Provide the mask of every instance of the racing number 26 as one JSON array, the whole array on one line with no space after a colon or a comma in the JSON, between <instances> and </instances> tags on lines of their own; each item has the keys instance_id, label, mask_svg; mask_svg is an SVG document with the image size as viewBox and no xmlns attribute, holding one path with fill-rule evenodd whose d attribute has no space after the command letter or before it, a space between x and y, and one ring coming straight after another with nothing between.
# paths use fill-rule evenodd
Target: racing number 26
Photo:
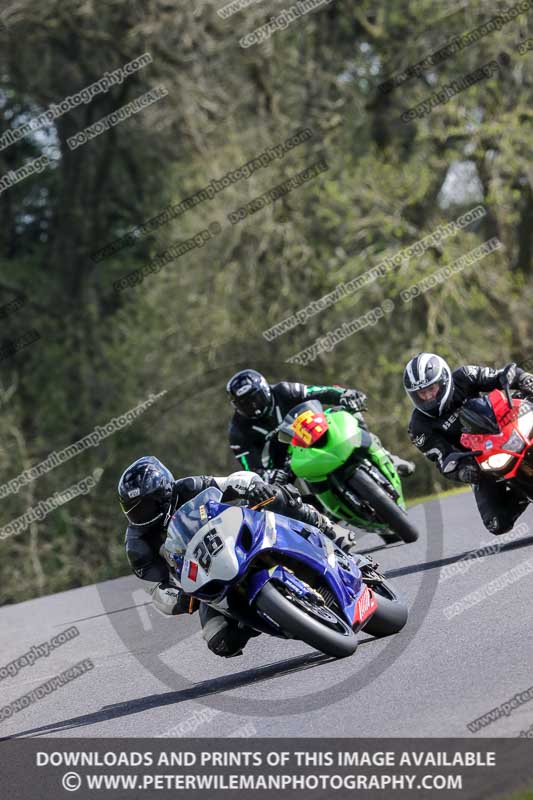
<instances>
[{"instance_id":1,"label":"racing number 26","mask_svg":"<svg viewBox=\"0 0 533 800\"><path fill-rule=\"evenodd\" d=\"M208 573L211 565L212 559L224 546L223 541L217 533L216 530L212 530L205 535L202 541L198 543L193 552L194 557L206 573Z\"/></svg>"}]
</instances>

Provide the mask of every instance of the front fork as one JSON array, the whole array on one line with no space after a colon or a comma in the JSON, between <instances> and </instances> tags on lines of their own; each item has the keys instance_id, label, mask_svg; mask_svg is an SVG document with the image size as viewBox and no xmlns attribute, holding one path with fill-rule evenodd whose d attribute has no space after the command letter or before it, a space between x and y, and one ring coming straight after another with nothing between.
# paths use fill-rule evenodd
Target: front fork
<instances>
[{"instance_id":1,"label":"front fork","mask_svg":"<svg viewBox=\"0 0 533 800\"><path fill-rule=\"evenodd\" d=\"M310 586L299 578L290 570L283 565L277 565L273 567L262 569L252 574L248 583L248 602L251 607L257 595L267 582L274 580L284 585L294 594L298 597L303 598L312 595L316 600L320 599L320 595Z\"/></svg>"}]
</instances>

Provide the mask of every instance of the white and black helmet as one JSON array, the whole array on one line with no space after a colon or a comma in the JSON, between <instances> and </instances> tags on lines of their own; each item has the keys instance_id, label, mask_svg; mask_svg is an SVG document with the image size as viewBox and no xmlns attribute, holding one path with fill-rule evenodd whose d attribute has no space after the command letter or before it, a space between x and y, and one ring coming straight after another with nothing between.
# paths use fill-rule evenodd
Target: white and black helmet
<instances>
[{"instance_id":1,"label":"white and black helmet","mask_svg":"<svg viewBox=\"0 0 533 800\"><path fill-rule=\"evenodd\" d=\"M420 353L409 361L405 369L403 379L404 388L416 408L423 413L432 417L438 417L446 412L452 399L454 386L452 372L447 362L441 357L432 353ZM432 398L423 399L420 392L434 385L438 385L438 391Z\"/></svg>"}]
</instances>

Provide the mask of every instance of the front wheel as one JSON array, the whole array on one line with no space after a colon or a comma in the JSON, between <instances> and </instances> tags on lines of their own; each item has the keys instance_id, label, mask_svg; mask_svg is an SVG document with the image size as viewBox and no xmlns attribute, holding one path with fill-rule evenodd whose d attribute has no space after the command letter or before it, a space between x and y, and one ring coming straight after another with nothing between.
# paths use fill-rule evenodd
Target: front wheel
<instances>
[{"instance_id":1,"label":"front wheel","mask_svg":"<svg viewBox=\"0 0 533 800\"><path fill-rule=\"evenodd\" d=\"M380 584L372 584L372 589L376 597L378 608L364 627L364 631L375 637L384 637L398 633L406 624L408 617L408 609L405 604L385 582Z\"/></svg>"},{"instance_id":2,"label":"front wheel","mask_svg":"<svg viewBox=\"0 0 533 800\"><path fill-rule=\"evenodd\" d=\"M302 641L314 648L328 655L339 658L351 656L357 648L357 637L351 627L328 607L316 604L311 600L299 598L284 589L267 582L256 596L256 608L280 627L282 631L291 637Z\"/></svg>"},{"instance_id":3,"label":"front wheel","mask_svg":"<svg viewBox=\"0 0 533 800\"><path fill-rule=\"evenodd\" d=\"M393 532L398 534L405 543L411 543L417 541L419 535L417 530L408 518L407 514L397 504L372 478L369 474L361 469L357 469L346 483L360 498L367 501L375 511L380 521L386 523Z\"/></svg>"}]
</instances>

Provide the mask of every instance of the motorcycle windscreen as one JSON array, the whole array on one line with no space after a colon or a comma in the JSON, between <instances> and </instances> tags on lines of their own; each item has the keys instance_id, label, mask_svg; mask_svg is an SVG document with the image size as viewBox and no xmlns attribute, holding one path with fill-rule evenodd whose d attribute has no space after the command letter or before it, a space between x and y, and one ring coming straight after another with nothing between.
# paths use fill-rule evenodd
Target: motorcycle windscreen
<instances>
[{"instance_id":1,"label":"motorcycle windscreen","mask_svg":"<svg viewBox=\"0 0 533 800\"><path fill-rule=\"evenodd\" d=\"M483 397L470 399L462 407L460 413L460 419L463 430L469 433L475 433L498 434L501 432L490 401L488 397Z\"/></svg>"},{"instance_id":2,"label":"motorcycle windscreen","mask_svg":"<svg viewBox=\"0 0 533 800\"><path fill-rule=\"evenodd\" d=\"M209 520L208 505L209 501L220 503L222 496L222 492L213 486L202 492L179 508L173 516L169 524L167 533L167 549L183 554L191 540L198 531ZM168 547L171 542L172 548Z\"/></svg>"},{"instance_id":3,"label":"motorcycle windscreen","mask_svg":"<svg viewBox=\"0 0 533 800\"><path fill-rule=\"evenodd\" d=\"M309 400L299 404L289 411L282 421L279 428L278 437L279 441L286 443L291 443L294 433L293 424L297 417L301 415L304 411L309 411L313 413L320 413L324 410L322 404L317 400Z\"/></svg>"}]
</instances>

